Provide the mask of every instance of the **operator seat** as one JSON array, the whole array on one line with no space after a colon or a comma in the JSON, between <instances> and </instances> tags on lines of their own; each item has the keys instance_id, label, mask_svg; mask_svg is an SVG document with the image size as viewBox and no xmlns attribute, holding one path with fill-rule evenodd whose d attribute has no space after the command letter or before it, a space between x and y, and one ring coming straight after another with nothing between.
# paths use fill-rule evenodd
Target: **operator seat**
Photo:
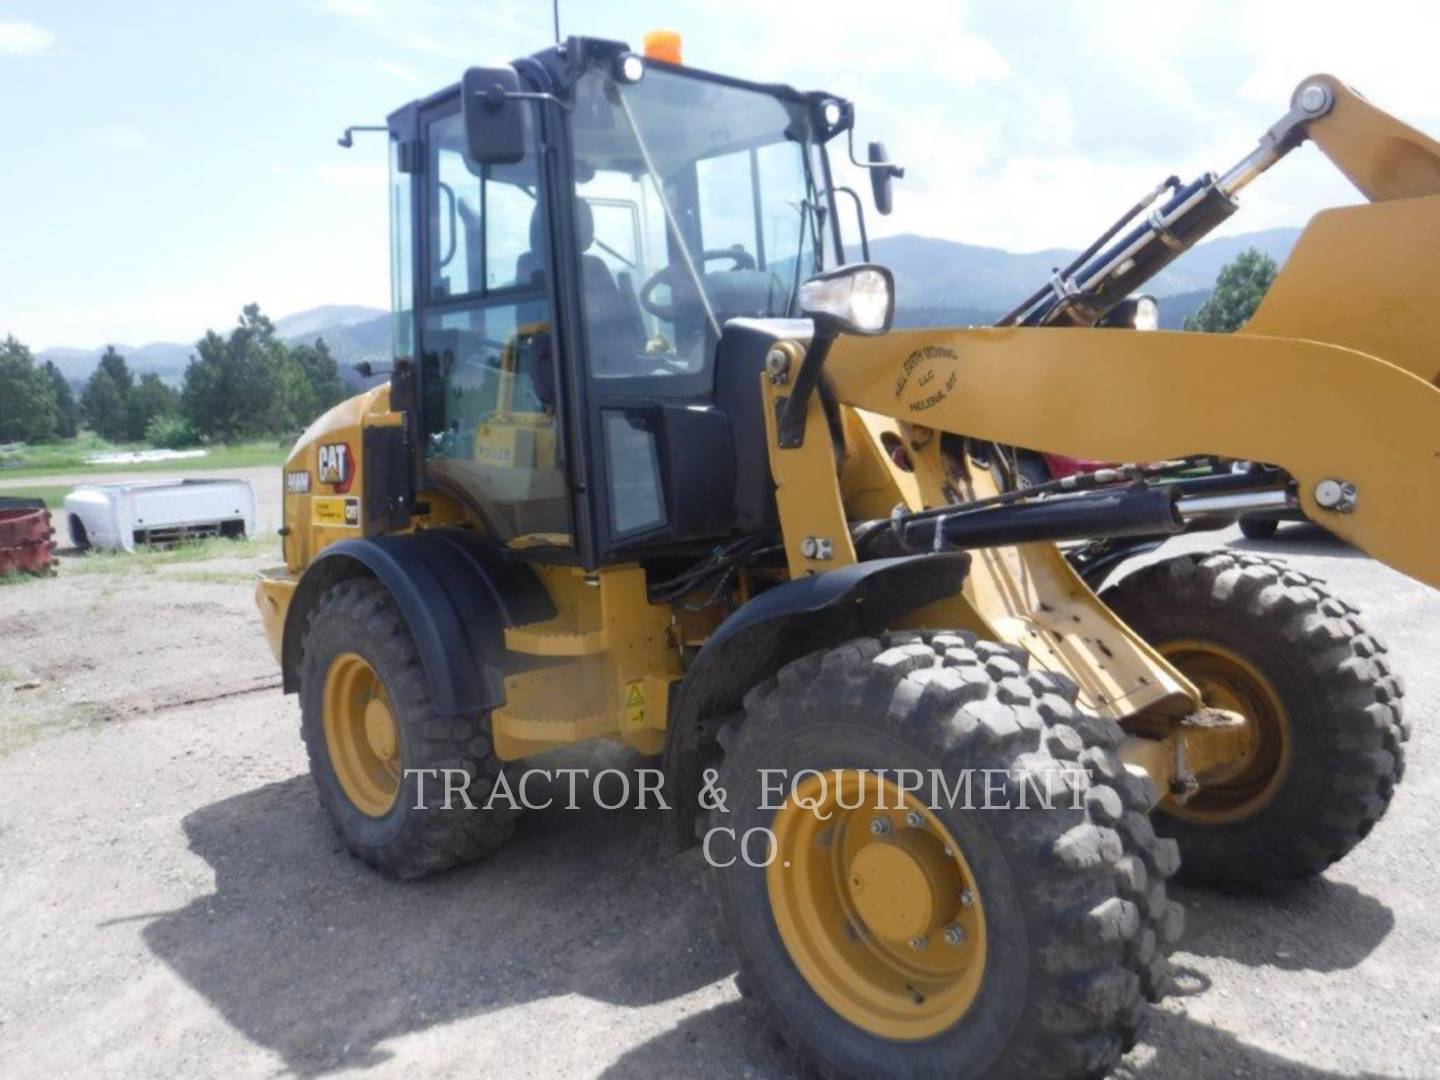
<instances>
[{"instance_id":1,"label":"operator seat","mask_svg":"<svg viewBox=\"0 0 1440 1080\"><path fill-rule=\"evenodd\" d=\"M644 354L646 334L633 288L622 289L601 257L588 253L594 241L594 213L586 200L577 197L574 206L577 244L581 253L580 264L584 314L592 358L592 370L601 375L641 374L649 370ZM519 285L544 283L546 232L542 208L537 204L530 218L530 251L521 254L517 261L516 278Z\"/></svg>"}]
</instances>

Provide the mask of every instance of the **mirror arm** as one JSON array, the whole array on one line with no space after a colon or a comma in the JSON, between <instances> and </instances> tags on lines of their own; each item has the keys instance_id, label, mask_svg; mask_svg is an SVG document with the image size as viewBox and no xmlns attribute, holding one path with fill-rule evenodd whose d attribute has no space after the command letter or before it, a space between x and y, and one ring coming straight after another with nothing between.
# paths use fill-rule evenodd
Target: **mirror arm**
<instances>
[{"instance_id":1,"label":"mirror arm","mask_svg":"<svg viewBox=\"0 0 1440 1080\"><path fill-rule=\"evenodd\" d=\"M340 147L348 149L353 146L353 132L387 132L389 129L387 125L353 125L344 129L343 133L336 141Z\"/></svg>"},{"instance_id":2,"label":"mirror arm","mask_svg":"<svg viewBox=\"0 0 1440 1080\"><path fill-rule=\"evenodd\" d=\"M497 84L484 91L475 91L475 96L485 99L486 107L497 108L506 100L526 100L552 104L567 112L574 110L572 105L549 93L521 91L506 91Z\"/></svg>"},{"instance_id":3,"label":"mirror arm","mask_svg":"<svg viewBox=\"0 0 1440 1080\"><path fill-rule=\"evenodd\" d=\"M851 197L854 201L856 208L858 225L862 250L863 260L868 263L871 259L868 241L868 236L862 200L854 190L846 185L831 188L831 196L842 193Z\"/></svg>"},{"instance_id":4,"label":"mirror arm","mask_svg":"<svg viewBox=\"0 0 1440 1080\"><path fill-rule=\"evenodd\" d=\"M777 402L780 412L777 418L777 445L783 449L794 449L803 446L809 401L819 383L821 372L831 347L838 336L838 328L825 319L813 317L814 321L814 333L794 380L793 390L789 396Z\"/></svg>"},{"instance_id":5,"label":"mirror arm","mask_svg":"<svg viewBox=\"0 0 1440 1080\"><path fill-rule=\"evenodd\" d=\"M847 130L847 151L850 163L855 167L872 170L887 170L891 176L897 179L903 179L905 175L905 168L891 161L875 162L858 160L855 155L854 144L854 129L853 124Z\"/></svg>"}]
</instances>

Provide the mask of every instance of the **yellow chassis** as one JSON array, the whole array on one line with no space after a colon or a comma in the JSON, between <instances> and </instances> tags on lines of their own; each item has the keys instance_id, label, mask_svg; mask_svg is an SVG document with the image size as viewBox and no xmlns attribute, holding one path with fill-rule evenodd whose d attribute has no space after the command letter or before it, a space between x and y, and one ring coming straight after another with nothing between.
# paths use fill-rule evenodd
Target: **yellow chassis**
<instances>
[{"instance_id":1,"label":"yellow chassis","mask_svg":"<svg viewBox=\"0 0 1440 1080\"><path fill-rule=\"evenodd\" d=\"M1440 144L1381 112L1329 76L1321 76L1335 96L1335 108L1306 132L1372 202L1316 215L1247 330L1230 336L1067 328L902 330L874 338L842 337L830 351L824 373L842 418L843 445L838 449L818 398L811 401L802 445L780 448L773 419L790 386L762 376L771 468L790 577L822 573L856 561L849 523L994 493L988 470L942 457L940 432L1110 461L1151 461L1207 452L1282 466L1294 478L1301 507L1330 531L1421 581L1440 586L1440 352L1440 308L1431 298L1440 225ZM1100 602L1052 544L976 551L962 593L913 612L909 625L966 629L1028 649L1037 665L1075 680L1085 707L1124 723L1132 733L1122 755L1152 775L1160 789L1218 776L1244 754L1248 734L1236 717L1204 709L1196 687ZM497 751L508 759L595 737L616 737L652 754L664 744L671 688L683 674L682 656L714 631L718 618L648 603L643 570L630 564L592 572L558 566L540 571L559 614L555 620L507 629L506 647L549 664L505 679L506 704L492 716ZM306 496L287 492L287 569L262 577L256 596L277 658L282 653L286 611L300 575L321 548L347 534L313 520ZM307 435L290 467L310 467L320 437L357 442L360 427L399 423L383 388L345 403ZM425 493L430 508L411 529L454 523L467 513L441 493ZM1358 494L1349 512L1326 510L1314 496L1325 479L1352 484ZM775 346L796 371L807 346L791 340ZM897 465L889 449L903 446L912 468Z\"/></svg>"}]
</instances>

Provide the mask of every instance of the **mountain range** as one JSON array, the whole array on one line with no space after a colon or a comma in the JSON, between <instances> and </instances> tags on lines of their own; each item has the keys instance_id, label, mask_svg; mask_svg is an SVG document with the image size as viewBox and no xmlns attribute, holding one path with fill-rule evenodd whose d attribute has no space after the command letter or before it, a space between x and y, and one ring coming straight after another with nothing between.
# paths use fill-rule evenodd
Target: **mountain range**
<instances>
[{"instance_id":1,"label":"mountain range","mask_svg":"<svg viewBox=\"0 0 1440 1080\"><path fill-rule=\"evenodd\" d=\"M871 258L892 268L896 281L898 325L983 325L994 321L1051 277L1053 270L1067 263L1077 252L1066 248L1022 253L911 234L876 239L871 245ZM1208 296L1222 266L1252 246L1283 264L1301 230L1280 228L1215 239L1196 246L1152 279L1145 290L1160 299L1161 328L1176 329ZM309 309L274 320L278 335L291 344L323 338L340 364L347 386L360 384L352 365L389 359L391 338L390 313L370 306L332 304ZM158 342L136 347L116 344L135 373L154 372L168 383L179 385L194 345ZM103 350L56 347L38 352L38 360L52 360L73 383L83 383L92 373Z\"/></svg>"}]
</instances>

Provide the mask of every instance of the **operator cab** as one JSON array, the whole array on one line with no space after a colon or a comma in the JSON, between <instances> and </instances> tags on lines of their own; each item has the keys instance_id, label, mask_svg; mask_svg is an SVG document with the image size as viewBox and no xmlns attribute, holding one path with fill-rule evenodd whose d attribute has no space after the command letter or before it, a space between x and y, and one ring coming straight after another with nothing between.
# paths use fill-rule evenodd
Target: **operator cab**
<instances>
[{"instance_id":1,"label":"operator cab","mask_svg":"<svg viewBox=\"0 0 1440 1080\"><path fill-rule=\"evenodd\" d=\"M647 552L683 551L727 535L735 528L736 442L763 444L763 420L743 387L757 383L764 349L722 346L728 320L794 318L800 286L825 266L843 263L825 143L850 125L851 109L833 96L737 80L635 55L620 43L575 38L504 68L471 70L462 84L400 109L389 118L396 373L393 403L408 416L416 490L439 488L470 506L510 549L593 566Z\"/></svg>"}]
</instances>

